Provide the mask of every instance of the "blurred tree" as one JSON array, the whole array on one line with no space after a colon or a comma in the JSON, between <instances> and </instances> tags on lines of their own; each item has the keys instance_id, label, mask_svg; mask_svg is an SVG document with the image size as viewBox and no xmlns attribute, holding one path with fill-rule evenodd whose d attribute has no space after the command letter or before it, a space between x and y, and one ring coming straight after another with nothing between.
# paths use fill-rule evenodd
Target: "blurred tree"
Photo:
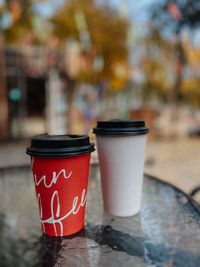
<instances>
[{"instance_id":1,"label":"blurred tree","mask_svg":"<svg viewBox=\"0 0 200 267\"><path fill-rule=\"evenodd\" d=\"M7 0L6 2L5 0L5 5L1 7L0 12L1 21L0 25L4 34L5 40L5 42L10 43L16 43L21 42L24 37L31 30L33 30L33 19L36 14L34 12L32 7L33 1L34 0ZM6 25L4 21L7 21L7 25Z\"/></svg>"},{"instance_id":2,"label":"blurred tree","mask_svg":"<svg viewBox=\"0 0 200 267\"><path fill-rule=\"evenodd\" d=\"M172 38L176 37L175 54L176 59L174 68L176 75L176 79L174 89L174 96L176 102L182 98L181 87L183 75L183 68L186 62L186 58L184 52L181 33L182 33L183 29L187 28L191 29L197 27L200 23L200 6L198 0L175 0L171 1L169 0L165 0L153 5L151 11L152 19L156 28L157 28L161 36L165 36L167 38Z\"/></svg>"},{"instance_id":3,"label":"blurred tree","mask_svg":"<svg viewBox=\"0 0 200 267\"><path fill-rule=\"evenodd\" d=\"M93 56L98 55L102 56L104 61L102 71L101 69L100 76L109 77L112 75L112 69L113 63L118 62L126 61L127 55L126 41L128 22L117 14L117 11L106 5L99 5L93 0L69 0L64 5L51 19L53 26L53 30L55 35L65 42L69 38L74 38L81 43L82 49L86 54L93 52Z\"/></svg>"},{"instance_id":4,"label":"blurred tree","mask_svg":"<svg viewBox=\"0 0 200 267\"><path fill-rule=\"evenodd\" d=\"M184 79L183 79L181 87L181 91L184 97L184 100L190 103L194 106L199 107L200 105L200 89L199 91L200 83L199 73L200 65L200 51L199 47L194 47L189 40L187 40L183 42L183 46L184 50L187 60L187 75L185 75Z\"/></svg>"},{"instance_id":5,"label":"blurred tree","mask_svg":"<svg viewBox=\"0 0 200 267\"><path fill-rule=\"evenodd\" d=\"M53 26L53 33L65 44L67 39L76 40L80 48L79 54L80 62L82 65L76 75L70 75L69 69L63 68L62 74L67 86L66 87L68 94L68 111L71 112L72 103L75 87L75 81L79 80L83 80L95 83L98 83L101 78L106 78L110 80L113 88L118 87L122 88L127 80L127 76L119 65L125 65L127 61L127 53L126 40L128 27L128 23L126 19L121 17L116 11L108 5L103 4L99 4L94 0L69 0L60 8L50 20ZM117 83L113 81L117 79L121 81ZM69 120L68 129L70 132L70 122Z\"/></svg>"},{"instance_id":6,"label":"blurred tree","mask_svg":"<svg viewBox=\"0 0 200 267\"><path fill-rule=\"evenodd\" d=\"M149 25L149 32L148 36L143 39L141 44L145 45L145 52L142 59L142 67L144 71L145 75L145 81L142 87L142 98L144 102L152 97L159 97L162 101L166 101L171 100L172 96L172 89L173 85L170 77L173 77L172 63L173 59L173 53L174 45L173 43L162 38L157 29L151 25Z\"/></svg>"}]
</instances>

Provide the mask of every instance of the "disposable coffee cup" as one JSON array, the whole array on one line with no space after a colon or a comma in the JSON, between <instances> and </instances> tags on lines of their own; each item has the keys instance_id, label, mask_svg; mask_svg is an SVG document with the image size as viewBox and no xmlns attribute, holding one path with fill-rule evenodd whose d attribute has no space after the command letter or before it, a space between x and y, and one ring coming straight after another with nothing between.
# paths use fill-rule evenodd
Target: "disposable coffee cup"
<instances>
[{"instance_id":1,"label":"disposable coffee cup","mask_svg":"<svg viewBox=\"0 0 200 267\"><path fill-rule=\"evenodd\" d=\"M137 214L140 210L141 197L143 180L143 175L145 152L146 140L149 129L145 125L145 121L115 120L111 120L109 121L99 121L93 131L96 135L98 155L100 168L102 189L104 205L104 208L107 213L117 216L131 216Z\"/></svg>"},{"instance_id":2,"label":"disposable coffee cup","mask_svg":"<svg viewBox=\"0 0 200 267\"><path fill-rule=\"evenodd\" d=\"M76 135L43 135L32 138L31 146L27 148L27 154L31 155L31 160L34 183L35 183L36 196L38 201L40 217L43 233L53 236L66 236L77 232L83 228L84 224L85 211L87 196L88 178L91 152L94 151L94 145L89 142L89 137Z\"/></svg>"}]
</instances>

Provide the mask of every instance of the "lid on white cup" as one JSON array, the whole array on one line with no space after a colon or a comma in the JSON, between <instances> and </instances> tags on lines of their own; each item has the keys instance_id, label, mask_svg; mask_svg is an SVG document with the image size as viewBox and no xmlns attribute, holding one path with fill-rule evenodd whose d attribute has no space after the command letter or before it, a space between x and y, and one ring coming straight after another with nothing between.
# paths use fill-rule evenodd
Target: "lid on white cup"
<instances>
[{"instance_id":1,"label":"lid on white cup","mask_svg":"<svg viewBox=\"0 0 200 267\"><path fill-rule=\"evenodd\" d=\"M111 120L107 121L98 121L97 123L97 127L93 129L93 133L94 133L98 135L136 135L145 134L149 132L149 129L145 126L145 122L144 121L134 120Z\"/></svg>"},{"instance_id":2,"label":"lid on white cup","mask_svg":"<svg viewBox=\"0 0 200 267\"><path fill-rule=\"evenodd\" d=\"M80 135L42 135L32 138L31 142L31 146L27 148L26 153L32 156L49 158L50 157L54 158L61 157L68 157L81 155L88 154L94 151L94 144L89 142L89 138L88 136Z\"/></svg>"}]
</instances>

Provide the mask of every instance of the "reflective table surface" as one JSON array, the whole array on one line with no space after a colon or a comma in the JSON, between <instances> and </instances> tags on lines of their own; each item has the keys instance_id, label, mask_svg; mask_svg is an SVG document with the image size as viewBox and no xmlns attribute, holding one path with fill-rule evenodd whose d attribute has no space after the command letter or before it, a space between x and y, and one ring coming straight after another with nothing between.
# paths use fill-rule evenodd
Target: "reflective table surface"
<instances>
[{"instance_id":1,"label":"reflective table surface","mask_svg":"<svg viewBox=\"0 0 200 267\"><path fill-rule=\"evenodd\" d=\"M35 196L33 180L30 167L20 167L5 169L0 169L0 266L4 267L11 266L85 266L132 266L179 266L181 267L200 266L200 211L196 202L178 189L155 178L145 175L144 178L142 205L140 213L131 217L120 218L109 215L104 212L101 193L100 176L98 165L93 165L90 171L85 226L79 233L66 237L52 237L42 234L39 218L39 214Z\"/></svg>"}]
</instances>

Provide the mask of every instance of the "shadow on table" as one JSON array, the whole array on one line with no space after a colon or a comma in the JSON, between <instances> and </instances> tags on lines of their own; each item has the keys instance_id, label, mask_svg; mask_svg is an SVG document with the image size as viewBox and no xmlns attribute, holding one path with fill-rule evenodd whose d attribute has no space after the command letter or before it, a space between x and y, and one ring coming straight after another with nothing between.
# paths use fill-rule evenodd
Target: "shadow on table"
<instances>
[{"instance_id":1,"label":"shadow on table","mask_svg":"<svg viewBox=\"0 0 200 267\"><path fill-rule=\"evenodd\" d=\"M55 266L56 262L60 266L105 266L105 264L110 264L112 256L115 263L115 257L117 253L122 252L123 258L122 256L123 262L118 262L118 266L122 266L124 264L125 254L127 257L139 257L143 263L141 266L145 266L147 264L152 264L155 266L183 266L181 267L199 266L200 256L185 252L173 247L169 247L138 236L132 236L126 233L116 230L110 225L102 226L104 225L94 225L88 224L79 233L66 237L51 237L43 234L40 239L41 248L40 249L40 257L42 266ZM95 241L92 243L89 241Z\"/></svg>"}]
</instances>

